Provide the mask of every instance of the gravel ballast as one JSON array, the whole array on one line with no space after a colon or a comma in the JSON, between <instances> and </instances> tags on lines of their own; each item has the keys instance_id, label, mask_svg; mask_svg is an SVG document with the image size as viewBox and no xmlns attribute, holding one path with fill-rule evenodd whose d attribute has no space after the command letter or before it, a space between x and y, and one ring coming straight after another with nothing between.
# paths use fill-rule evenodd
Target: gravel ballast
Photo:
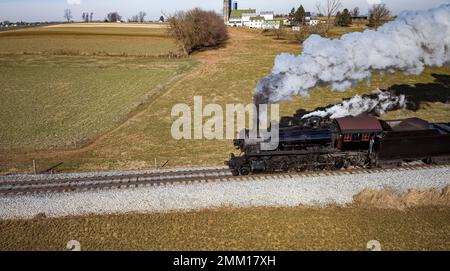
<instances>
[{"instance_id":1,"label":"gravel ballast","mask_svg":"<svg viewBox=\"0 0 450 271\"><path fill-rule=\"evenodd\" d=\"M165 186L153 186L133 188L50 194L0 196L0 219L32 218L39 214L45 213L46 217L59 217L73 215L104 214L136 212L141 213L179 211L184 211L225 206L242 207L286 207L302 205L311 205L322 206L328 204L334 204L343 205L352 203L353 196L367 188L377 189L390 188L400 191L411 189L425 190L433 188L440 189L450 185L450 166L443 166L438 168L409 170L402 169L393 171L374 173L365 173L331 176L303 177L288 177L276 176L268 178L261 178L254 176L243 180L235 181L169 185Z\"/></svg>"}]
</instances>

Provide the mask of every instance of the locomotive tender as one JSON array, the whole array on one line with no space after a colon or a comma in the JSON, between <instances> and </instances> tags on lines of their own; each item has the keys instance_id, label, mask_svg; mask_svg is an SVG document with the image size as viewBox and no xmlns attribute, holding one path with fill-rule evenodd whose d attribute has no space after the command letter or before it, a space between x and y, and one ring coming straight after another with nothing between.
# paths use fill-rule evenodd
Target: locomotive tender
<instances>
[{"instance_id":1,"label":"locomotive tender","mask_svg":"<svg viewBox=\"0 0 450 271\"><path fill-rule=\"evenodd\" d=\"M450 123L431 123L418 118L388 121L380 120L372 116L362 116L331 119L323 119L319 117L312 117L304 120L299 117L282 118L280 122L278 147L272 151L261 150L260 143L254 140L242 139L235 139L233 143L242 153L238 156L231 154L230 160L224 163L232 170L233 175L247 175L253 173L264 173L315 170L337 170L342 168L355 167L365 168L376 167L397 166L404 162L420 160L426 163L443 163L450 162ZM246 135L250 132L245 130Z\"/></svg>"}]
</instances>

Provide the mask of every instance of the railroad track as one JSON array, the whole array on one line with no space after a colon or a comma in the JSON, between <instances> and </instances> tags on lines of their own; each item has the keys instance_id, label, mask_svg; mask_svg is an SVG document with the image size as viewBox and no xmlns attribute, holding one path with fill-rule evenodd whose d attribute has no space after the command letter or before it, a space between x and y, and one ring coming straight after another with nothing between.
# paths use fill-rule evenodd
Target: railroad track
<instances>
[{"instance_id":1,"label":"railroad track","mask_svg":"<svg viewBox=\"0 0 450 271\"><path fill-rule=\"evenodd\" d=\"M0 181L0 195L11 194L36 193L55 192L65 192L81 190L88 190L106 188L112 188L131 187L141 185L160 185L179 182L192 181L204 178L220 177L231 176L229 170L223 167L215 167L217 168L194 169L158 171L146 173L138 173L119 175L105 175L93 176L71 177L64 177L60 178L49 175L47 179L42 175L34 179L30 175L31 179L12 179Z\"/></svg>"},{"instance_id":2,"label":"railroad track","mask_svg":"<svg viewBox=\"0 0 450 271\"><path fill-rule=\"evenodd\" d=\"M296 172L268 174L263 174L243 176L233 176L229 170L224 168L217 168L190 170L159 172L136 174L104 176L95 176L71 178L36 179L26 180L13 180L0 181L0 195L32 194L43 193L56 193L106 189L120 189L133 188L147 186L156 186L176 184L185 184L202 183L222 181L240 181L277 178L314 177L334 176L354 174L365 174L385 172L400 172L412 170L440 168L448 167L450 165L435 165L413 164L400 167L386 168L360 169L350 169L331 171L322 171Z\"/></svg>"}]
</instances>

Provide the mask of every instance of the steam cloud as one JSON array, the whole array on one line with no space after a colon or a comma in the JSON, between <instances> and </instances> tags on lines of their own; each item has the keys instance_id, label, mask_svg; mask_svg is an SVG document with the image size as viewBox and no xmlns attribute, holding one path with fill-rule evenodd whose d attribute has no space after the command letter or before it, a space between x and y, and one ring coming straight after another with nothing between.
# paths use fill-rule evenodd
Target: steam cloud
<instances>
[{"instance_id":1,"label":"steam cloud","mask_svg":"<svg viewBox=\"0 0 450 271\"><path fill-rule=\"evenodd\" d=\"M406 100L404 95L400 95L398 96L389 92L383 92L377 89L372 95L364 96L357 95L350 99L326 109L317 111L304 115L302 119L314 116L327 117L332 119L337 118L351 116L358 116L364 113L372 113L378 115L378 116L384 114L385 112L406 107Z\"/></svg>"},{"instance_id":2,"label":"steam cloud","mask_svg":"<svg viewBox=\"0 0 450 271\"><path fill-rule=\"evenodd\" d=\"M344 91L363 80L369 81L373 71L384 72L390 72L401 71L408 74L420 74L426 65L440 67L450 62L450 4L446 4L439 7L425 11L410 11L401 13L397 19L382 26L377 31L371 30L343 35L340 39L333 40L313 35L305 41L303 53L297 56L287 53L282 53L276 57L272 73L258 82L254 98L255 104L274 103L289 100L295 95L308 96L311 88L331 85L333 91Z\"/></svg>"}]
</instances>

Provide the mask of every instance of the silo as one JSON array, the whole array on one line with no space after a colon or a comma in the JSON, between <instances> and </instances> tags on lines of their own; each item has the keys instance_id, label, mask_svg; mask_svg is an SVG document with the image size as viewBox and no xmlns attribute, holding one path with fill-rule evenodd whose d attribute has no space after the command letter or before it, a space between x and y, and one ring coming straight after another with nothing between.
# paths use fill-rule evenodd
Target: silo
<instances>
[{"instance_id":1,"label":"silo","mask_svg":"<svg viewBox=\"0 0 450 271\"><path fill-rule=\"evenodd\" d=\"M230 7L229 4L231 0L224 0L223 5L223 15L225 24L228 23L230 11Z\"/></svg>"},{"instance_id":2,"label":"silo","mask_svg":"<svg viewBox=\"0 0 450 271\"><path fill-rule=\"evenodd\" d=\"M231 14L231 12L233 8L233 0L224 0L223 12L224 20L225 23L228 23L229 18Z\"/></svg>"}]
</instances>

